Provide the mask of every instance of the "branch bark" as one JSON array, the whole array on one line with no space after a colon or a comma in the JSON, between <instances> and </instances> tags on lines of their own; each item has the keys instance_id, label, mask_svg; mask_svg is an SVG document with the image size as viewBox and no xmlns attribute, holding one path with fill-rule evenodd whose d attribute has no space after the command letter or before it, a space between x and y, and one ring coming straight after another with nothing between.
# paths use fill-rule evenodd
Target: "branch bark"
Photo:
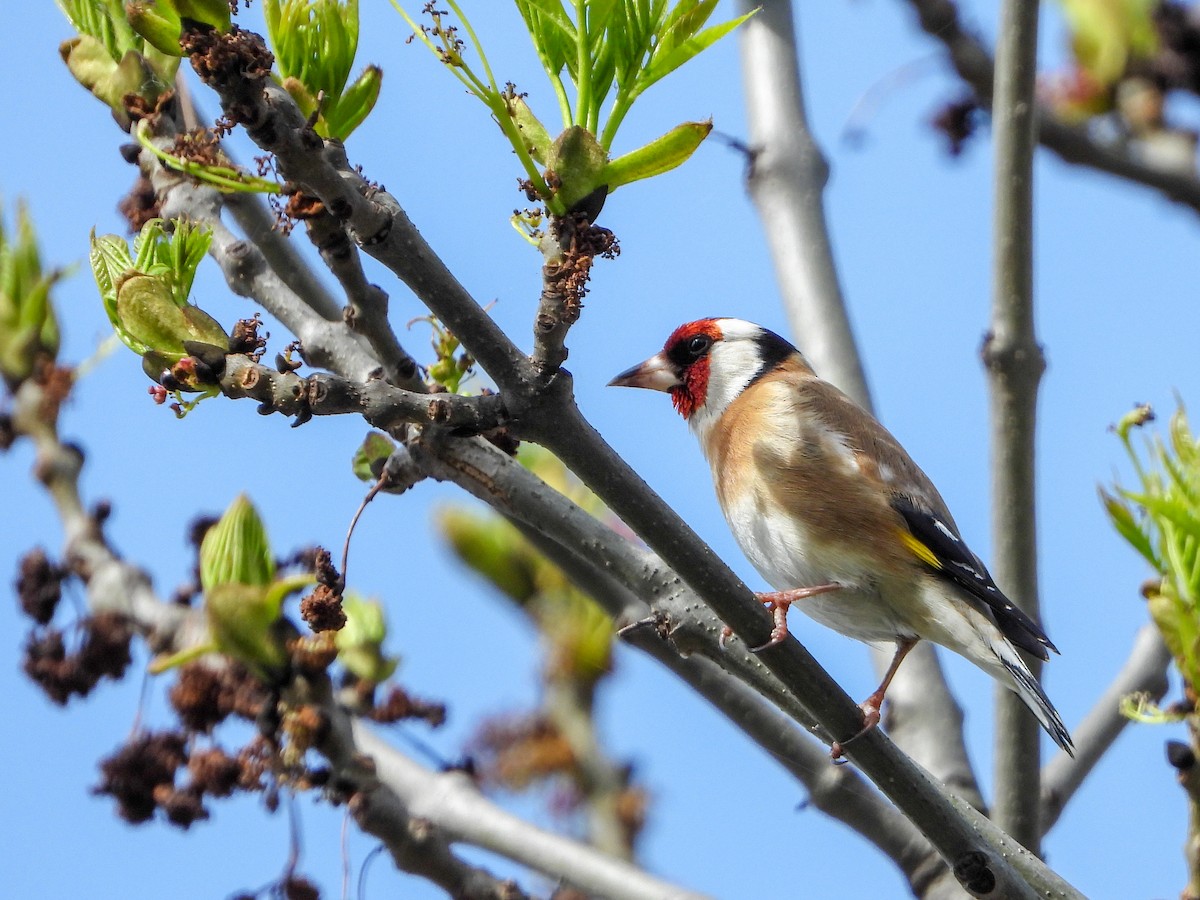
<instances>
[{"instance_id":1,"label":"branch bark","mask_svg":"<svg viewBox=\"0 0 1200 900\"><path fill-rule=\"evenodd\" d=\"M467 396L443 393L433 394L406 390L379 379L353 381L334 374L320 373L302 377L292 372L281 372L255 362L245 355L231 354L226 357L220 384L223 393L230 398L251 398L259 400L261 413L276 412L297 418L296 424L301 424L313 416L359 414L374 427L390 432L404 424L439 425L457 432L476 434L502 426L508 419L502 396L494 394Z\"/></svg>"},{"instance_id":2,"label":"branch bark","mask_svg":"<svg viewBox=\"0 0 1200 900\"><path fill-rule=\"evenodd\" d=\"M345 292L348 304L343 311L343 318L355 332L364 336L383 366L387 380L411 391L425 392L427 388L421 377L418 365L402 346L388 319L389 296L382 288L367 281L357 246L351 242L340 222L322 208L305 219L309 237Z\"/></svg>"},{"instance_id":3,"label":"branch bark","mask_svg":"<svg viewBox=\"0 0 1200 900\"><path fill-rule=\"evenodd\" d=\"M993 563L998 583L1035 621L1038 617L1036 538L1035 445L1037 390L1046 363L1033 330L1033 164L1038 0L1005 0L1002 7L993 112L995 156L994 270L991 326L982 351L989 382L992 505ZM996 762L993 817L1001 827L1032 852L1039 853L1039 726L1018 696L1005 688L998 688L994 742ZM1034 677L1040 675L1040 661L1029 659Z\"/></svg>"}]
</instances>

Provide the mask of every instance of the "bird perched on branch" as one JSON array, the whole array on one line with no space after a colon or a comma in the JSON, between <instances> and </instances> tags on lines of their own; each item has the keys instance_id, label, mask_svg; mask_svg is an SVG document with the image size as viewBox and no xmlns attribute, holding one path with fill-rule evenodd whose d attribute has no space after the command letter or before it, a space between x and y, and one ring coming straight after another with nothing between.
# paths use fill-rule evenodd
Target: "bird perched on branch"
<instances>
[{"instance_id":1,"label":"bird perched on branch","mask_svg":"<svg viewBox=\"0 0 1200 900\"><path fill-rule=\"evenodd\" d=\"M1017 647L1044 661L1056 649L1038 625L1001 592L979 558L966 546L940 494L895 438L875 419L835 387L817 377L800 352L785 339L760 326L733 317L698 320L678 327L658 354L618 376L610 384L669 392L676 410L689 422L711 467L720 506L743 552L776 591L758 595L773 613L774 627L766 648L787 636L786 612L793 601L816 620L848 636L867 642L895 642L896 652L879 688L862 703L864 733L877 725L886 691L904 657L920 639L931 640L965 657L1019 695L1050 736L1068 753L1074 752L1071 737L1040 684L1017 653ZM841 743L833 744L833 757L841 757Z\"/></svg>"}]
</instances>

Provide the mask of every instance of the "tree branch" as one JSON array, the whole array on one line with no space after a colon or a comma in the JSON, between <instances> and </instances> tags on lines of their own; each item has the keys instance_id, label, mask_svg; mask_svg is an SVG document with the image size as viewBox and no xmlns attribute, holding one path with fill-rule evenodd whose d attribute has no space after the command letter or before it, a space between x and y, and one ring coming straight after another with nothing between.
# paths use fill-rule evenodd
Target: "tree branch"
<instances>
[{"instance_id":1,"label":"tree branch","mask_svg":"<svg viewBox=\"0 0 1200 900\"><path fill-rule=\"evenodd\" d=\"M800 347L823 377L838 386L865 409L871 409L871 401L833 259L822 197L830 170L808 127L798 63L798 49L790 0L738 0L739 15L758 8L758 13L738 28L750 139L750 162L746 178L769 243L785 310Z\"/></svg>"},{"instance_id":2,"label":"tree branch","mask_svg":"<svg viewBox=\"0 0 1200 900\"><path fill-rule=\"evenodd\" d=\"M1036 535L1035 446L1037 390L1046 363L1035 336L1033 316L1033 164L1038 0L1005 0L1002 7L993 112L995 159L994 268L991 326L982 351L989 383L992 507L993 561L997 582L1035 622L1038 618ZM1038 853L1041 830L1038 823L1039 725L1018 696L1005 687L998 687L994 744L996 757L994 818L1001 827L1032 852ZM1029 660L1035 678L1040 673L1040 660Z\"/></svg>"},{"instance_id":3,"label":"tree branch","mask_svg":"<svg viewBox=\"0 0 1200 900\"><path fill-rule=\"evenodd\" d=\"M378 378L357 383L333 374L319 373L303 377L291 372L281 373L240 354L226 356L220 383L223 394L232 398L250 397L259 401L261 413L275 412L299 418L296 424L301 424L312 416L352 414L361 416L374 427L388 432L405 423L443 426L456 432L475 434L499 427L508 420L502 396L494 394L467 396L446 393L432 394L415 392L396 387Z\"/></svg>"},{"instance_id":4,"label":"tree branch","mask_svg":"<svg viewBox=\"0 0 1200 900\"><path fill-rule=\"evenodd\" d=\"M394 384L412 391L424 392L428 389L421 377L418 364L404 349L388 319L389 296L383 289L367 281L361 262L358 248L350 240L340 222L322 208L304 218L309 237L344 290L349 306L342 312L346 322L357 333L365 337L384 367L387 379Z\"/></svg>"},{"instance_id":5,"label":"tree branch","mask_svg":"<svg viewBox=\"0 0 1200 900\"><path fill-rule=\"evenodd\" d=\"M461 773L433 773L409 760L358 723L333 698L327 677L290 686L321 707L331 725L320 747L334 768L331 782L352 794L351 809L362 829L382 839L401 869L433 881L453 896L478 900L515 900L525 896L512 884L458 858L450 848L451 842L464 841L499 852L555 879L562 879L586 892L630 900L701 897L652 877L627 863L608 857L574 841L544 831L501 810L480 794ZM155 594L145 573L121 559L104 541L98 522L85 510L77 489L83 458L79 449L59 442L54 422L46 420L44 390L31 379L19 388L12 407L15 433L32 438L37 451L36 472L54 501L68 538L65 554L84 581L91 610L121 612L157 648L182 648L203 642L207 628L198 610L164 602Z\"/></svg>"},{"instance_id":6,"label":"tree branch","mask_svg":"<svg viewBox=\"0 0 1200 900\"><path fill-rule=\"evenodd\" d=\"M433 773L389 747L362 723L353 722L353 740L358 747L375 758L378 780L399 799L411 820L426 822L475 846L485 848L556 878L560 877L589 894L632 900L655 900L697 898L704 896L668 884L625 862L607 856L570 839L538 829L485 800L463 772Z\"/></svg>"},{"instance_id":7,"label":"tree branch","mask_svg":"<svg viewBox=\"0 0 1200 900\"><path fill-rule=\"evenodd\" d=\"M273 213L267 208L260 195L243 193L232 193L223 197L223 204L247 239L258 247L270 267L309 308L326 320L335 321L341 316L341 305L320 281L308 263L288 237L283 234Z\"/></svg>"},{"instance_id":8,"label":"tree branch","mask_svg":"<svg viewBox=\"0 0 1200 900\"><path fill-rule=\"evenodd\" d=\"M1102 143L1093 139L1083 127L1070 125L1060 120L1044 107L1037 110L1037 141L1067 162L1098 170L1158 191L1167 198L1200 212L1200 177L1180 172L1178 168L1162 168L1135 157L1123 145ZM917 14L922 29L945 46L951 62L957 73L971 88L982 105L992 108L993 61L985 45L962 26L954 0L906 0Z\"/></svg>"},{"instance_id":9,"label":"tree branch","mask_svg":"<svg viewBox=\"0 0 1200 900\"><path fill-rule=\"evenodd\" d=\"M679 631L695 629L706 633L709 643L714 645L718 627L684 623L676 610L694 614L697 605L686 597L666 597L666 586L652 567L652 558L631 555L632 548L622 550L611 531L502 454L478 442L454 440L419 444L418 462L432 477L453 480L505 513L527 522L531 519L542 529L550 528L560 539L566 540L612 578L629 579L664 612L676 644L680 643ZM942 846L955 841L960 813L949 811L960 804L946 796L924 773L896 751L888 741L884 753L894 754L899 761L892 780L905 786L898 791L893 783L892 797L910 817L914 806L931 803L954 820L945 829L933 828ZM854 816L853 826L879 845L900 865L915 886L928 885L940 869L921 853L920 843L910 845L905 832L894 831L891 821L880 819L874 827L858 821L858 812L852 803L837 814ZM704 670L692 671L683 666L733 666L745 651L731 648L704 662L695 655L681 661L676 650L653 635L653 629L626 630L626 639L638 643L684 678L724 711L727 700L704 691L694 681ZM788 749L782 760L797 777L822 780L828 777L824 770L832 768L822 753L819 767L810 753L800 755L797 748ZM967 867L956 867L969 879L971 864L991 865L984 845L979 845L954 858ZM778 742L789 734L780 731L779 720L753 718L754 725L776 736L766 749L780 759ZM1038 864L1029 863L1032 883L1062 885L1062 881ZM758 683L765 696L775 701L781 693L774 680L764 683L760 675ZM1012 896L1028 896L1024 882L1002 882L1004 886L996 890L1013 892ZM610 614L631 614L625 597L609 609ZM826 690L841 691L833 684L799 695L808 699ZM991 839L1011 851L1011 842L1001 839L999 832L991 828ZM742 706L733 721L754 734L743 722L747 710ZM442 468L420 457L431 453L448 464ZM872 805L861 810L864 816L879 815L879 809ZM699 649L699 638L689 635L687 649ZM761 665L756 656L745 654L751 661L749 665ZM812 722L810 714L801 712L801 721ZM750 676L739 668L738 676L747 680ZM913 778L920 780L921 787L910 786ZM536 484L526 486L525 479L531 479ZM544 500L551 508L540 507ZM981 828L976 821L971 830ZM738 695L745 697L745 687Z\"/></svg>"},{"instance_id":10,"label":"tree branch","mask_svg":"<svg viewBox=\"0 0 1200 900\"><path fill-rule=\"evenodd\" d=\"M498 382L515 417L515 433L543 444L558 456L659 554L743 639L764 642L770 630L770 618L746 587L607 445L581 415L572 399L570 375L564 371L543 387L528 375L532 367L425 245L391 196L374 189L369 200L350 185L362 182L356 172L341 172L329 162L289 96L263 75L247 77L245 66L212 69L201 45L191 45L193 66L218 90L226 115L246 125L251 138L276 154L286 175L323 201L334 215L345 218L362 247L398 273L451 329ZM1033 897L1033 890L954 808L937 783L893 746L883 733L876 729L853 743L847 754L903 809L938 848L967 887L1017 897ZM760 653L761 661L832 734L845 737L861 731L862 713L793 637ZM229 40L248 41L247 34L239 31ZM225 40L208 34L204 40Z\"/></svg>"}]
</instances>

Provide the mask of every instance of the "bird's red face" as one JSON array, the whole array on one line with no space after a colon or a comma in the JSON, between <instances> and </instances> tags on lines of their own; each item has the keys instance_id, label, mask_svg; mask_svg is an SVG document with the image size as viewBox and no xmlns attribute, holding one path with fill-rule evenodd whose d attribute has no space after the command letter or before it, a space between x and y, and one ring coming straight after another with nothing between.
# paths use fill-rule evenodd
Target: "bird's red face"
<instances>
[{"instance_id":1,"label":"bird's red face","mask_svg":"<svg viewBox=\"0 0 1200 900\"><path fill-rule=\"evenodd\" d=\"M622 373L609 383L613 386L638 387L669 392L676 410L687 420L706 402L710 373L710 350L723 336L716 319L701 319L681 326L672 333L660 353Z\"/></svg>"}]
</instances>

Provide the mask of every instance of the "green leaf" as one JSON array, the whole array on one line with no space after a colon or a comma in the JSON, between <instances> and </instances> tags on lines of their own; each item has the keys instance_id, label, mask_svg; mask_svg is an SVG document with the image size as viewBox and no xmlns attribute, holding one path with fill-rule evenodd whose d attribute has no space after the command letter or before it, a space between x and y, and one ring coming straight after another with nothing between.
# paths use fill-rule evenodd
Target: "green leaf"
<instances>
[{"instance_id":1,"label":"green leaf","mask_svg":"<svg viewBox=\"0 0 1200 900\"><path fill-rule=\"evenodd\" d=\"M57 0L57 4L79 34L96 39L113 62L119 62L129 50L142 50L140 39L127 21L123 0Z\"/></svg>"},{"instance_id":2,"label":"green leaf","mask_svg":"<svg viewBox=\"0 0 1200 900\"><path fill-rule=\"evenodd\" d=\"M164 261L168 269L167 273L175 302L182 307L187 303L196 272L211 246L212 238L212 230L206 226L193 223L185 219L174 220L174 232L164 243L167 257Z\"/></svg>"},{"instance_id":3,"label":"green leaf","mask_svg":"<svg viewBox=\"0 0 1200 900\"><path fill-rule=\"evenodd\" d=\"M436 512L436 527L455 552L466 564L484 577L518 604L523 604L533 596L537 589L533 560L527 544L511 525L496 517L484 517L457 507L447 507Z\"/></svg>"},{"instance_id":4,"label":"green leaf","mask_svg":"<svg viewBox=\"0 0 1200 900\"><path fill-rule=\"evenodd\" d=\"M712 130L712 124L710 121L683 123L649 144L609 162L604 168L602 178L611 191L622 185L661 174L679 166L689 158Z\"/></svg>"},{"instance_id":5,"label":"green leaf","mask_svg":"<svg viewBox=\"0 0 1200 900\"><path fill-rule=\"evenodd\" d=\"M143 55L135 51L128 51L118 62L114 62L96 39L83 36L64 42L60 47L60 55L77 81L96 97L110 107L122 121L128 121L124 101L126 94L133 94L154 100L163 88L157 72L152 68Z\"/></svg>"},{"instance_id":6,"label":"green leaf","mask_svg":"<svg viewBox=\"0 0 1200 900\"><path fill-rule=\"evenodd\" d=\"M50 300L50 290L62 275L57 271L43 272L36 234L26 204L18 203L15 236L7 233L0 213L0 371L11 390L30 376L39 357L55 359L59 346L59 333L55 312Z\"/></svg>"},{"instance_id":7,"label":"green leaf","mask_svg":"<svg viewBox=\"0 0 1200 900\"><path fill-rule=\"evenodd\" d=\"M575 62L576 28L564 9L561 0L515 0L543 66L553 78L569 66L573 67Z\"/></svg>"},{"instance_id":8,"label":"green leaf","mask_svg":"<svg viewBox=\"0 0 1200 900\"><path fill-rule=\"evenodd\" d=\"M335 644L338 650L338 659L345 668L361 680L378 684L388 679L396 671L398 659L383 653L382 646L387 634L387 627L383 609L378 601L364 599L348 593L341 603L347 619L345 626L335 633Z\"/></svg>"},{"instance_id":9,"label":"green leaf","mask_svg":"<svg viewBox=\"0 0 1200 900\"><path fill-rule=\"evenodd\" d=\"M108 235L97 237L92 231L89 258L94 277L100 290L102 301L110 322L120 335L119 318L117 314L117 285L127 273L133 269L133 263L126 240L116 235ZM131 348L138 352L143 352L137 348Z\"/></svg>"},{"instance_id":10,"label":"green leaf","mask_svg":"<svg viewBox=\"0 0 1200 900\"><path fill-rule=\"evenodd\" d=\"M1158 571L1163 571L1163 566L1154 549L1152 542L1134 516L1132 511L1128 505L1101 488L1098 493L1114 527L1123 538Z\"/></svg>"},{"instance_id":11,"label":"green leaf","mask_svg":"<svg viewBox=\"0 0 1200 900\"><path fill-rule=\"evenodd\" d=\"M116 311L118 333L127 346L142 355L152 351L174 363L186 355L182 342L189 336L188 324L181 309L174 303L169 287L157 278L132 271L118 281Z\"/></svg>"},{"instance_id":12,"label":"green leaf","mask_svg":"<svg viewBox=\"0 0 1200 900\"><path fill-rule=\"evenodd\" d=\"M727 22L710 27L664 52L655 51L649 65L638 78L638 90L642 91L680 67L727 35L752 16L758 13L757 9Z\"/></svg>"},{"instance_id":13,"label":"green leaf","mask_svg":"<svg viewBox=\"0 0 1200 900\"><path fill-rule=\"evenodd\" d=\"M128 19L134 30L152 46L160 52L173 57L182 57L182 51L180 43L182 24L178 15L171 3L160 3L153 0L135 0L127 4L126 8Z\"/></svg>"},{"instance_id":14,"label":"green leaf","mask_svg":"<svg viewBox=\"0 0 1200 900\"><path fill-rule=\"evenodd\" d=\"M383 73L378 66L369 66L329 109L321 115L325 122L327 134L325 136L345 141L350 135L365 119L374 107L381 89Z\"/></svg>"},{"instance_id":15,"label":"green leaf","mask_svg":"<svg viewBox=\"0 0 1200 900\"><path fill-rule=\"evenodd\" d=\"M384 465L396 448L395 441L380 432L371 431L366 436L352 458L352 470L355 476L364 482L373 483L379 479Z\"/></svg>"},{"instance_id":16,"label":"green leaf","mask_svg":"<svg viewBox=\"0 0 1200 900\"><path fill-rule=\"evenodd\" d=\"M518 95L504 98L510 114L527 144L528 151L534 160L544 165L551 155L553 142L546 128L527 105L523 97Z\"/></svg>"},{"instance_id":17,"label":"green leaf","mask_svg":"<svg viewBox=\"0 0 1200 900\"><path fill-rule=\"evenodd\" d=\"M210 26L221 33L227 33L231 27L231 14L228 0L171 0L180 19L190 19L196 22Z\"/></svg>"}]
</instances>

